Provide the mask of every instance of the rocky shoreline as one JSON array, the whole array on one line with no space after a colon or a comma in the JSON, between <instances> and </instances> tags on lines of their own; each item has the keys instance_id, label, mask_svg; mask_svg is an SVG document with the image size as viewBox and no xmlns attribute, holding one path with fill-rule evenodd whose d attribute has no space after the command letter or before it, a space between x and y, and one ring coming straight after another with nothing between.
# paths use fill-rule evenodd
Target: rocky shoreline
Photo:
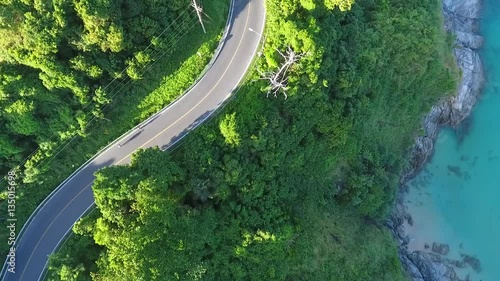
<instances>
[{"instance_id":1,"label":"rocky shoreline","mask_svg":"<svg viewBox=\"0 0 500 281\"><path fill-rule=\"evenodd\" d=\"M446 245L432 245L431 253L418 251L410 252L407 247L410 240L404 227L405 223L412 224L412 219L403 202L407 189L405 183L419 172L423 165L428 161L432 154L439 129L444 126L458 128L469 115L480 94L484 80L483 66L477 50L482 46L483 40L479 33L479 27L480 13L482 5L481 0L443 0L444 29L455 35L456 40L453 52L462 75L456 95L445 99L434 105L423 121L423 127L426 135L418 137L412 150L409 169L402 177L401 187L398 194L392 214L386 224L398 242L399 255L402 263L412 280L427 281L461 281L453 268L471 267L475 270L480 270L480 264L478 260L468 255L463 255L461 260L451 260L446 258Z\"/></svg>"}]
</instances>

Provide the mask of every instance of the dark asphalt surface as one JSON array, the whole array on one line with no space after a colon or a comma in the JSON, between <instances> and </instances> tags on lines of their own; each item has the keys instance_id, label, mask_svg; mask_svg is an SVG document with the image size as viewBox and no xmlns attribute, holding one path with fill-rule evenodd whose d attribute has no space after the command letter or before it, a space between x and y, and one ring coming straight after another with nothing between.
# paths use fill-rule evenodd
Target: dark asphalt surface
<instances>
[{"instance_id":1,"label":"dark asphalt surface","mask_svg":"<svg viewBox=\"0 0 500 281\"><path fill-rule=\"evenodd\" d=\"M35 281L41 278L48 260L48 255L52 253L70 230L74 223L89 209L94 205L94 200L91 185L94 179L94 172L106 166L125 164L129 163L131 154L138 149L157 146L163 149L167 148L204 120L229 97L240 82L247 70L257 50L264 26L265 18L264 0L234 0L229 22L228 34L220 52L210 68L199 82L185 95L141 128L136 129L117 141L106 150L96 157L86 166L73 176L67 179L46 202L29 224L25 226L25 232L19 239L16 252L15 273L6 272L2 280L11 281Z\"/></svg>"}]
</instances>

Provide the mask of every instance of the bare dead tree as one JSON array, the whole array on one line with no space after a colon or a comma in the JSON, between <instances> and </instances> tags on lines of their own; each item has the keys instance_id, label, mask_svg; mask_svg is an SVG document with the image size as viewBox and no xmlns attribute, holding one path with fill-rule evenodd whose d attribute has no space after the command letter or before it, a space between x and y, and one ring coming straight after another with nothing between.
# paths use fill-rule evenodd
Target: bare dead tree
<instances>
[{"instance_id":1,"label":"bare dead tree","mask_svg":"<svg viewBox=\"0 0 500 281\"><path fill-rule=\"evenodd\" d=\"M202 27L204 33L206 33L206 32L202 18L203 8L197 4L196 0L192 0L191 6L195 9L196 12L200 23Z\"/></svg>"},{"instance_id":2,"label":"bare dead tree","mask_svg":"<svg viewBox=\"0 0 500 281\"><path fill-rule=\"evenodd\" d=\"M266 96L269 97L270 94L273 94L275 98L281 90L286 100L287 96L286 92L288 87L287 80L288 82L288 70L306 54L299 54L295 53L292 48L288 46L286 51L284 55L280 50L277 50L279 54L283 57L284 61L276 72L268 72L264 73L260 72L261 75L261 79L267 80L270 82L270 86Z\"/></svg>"}]
</instances>

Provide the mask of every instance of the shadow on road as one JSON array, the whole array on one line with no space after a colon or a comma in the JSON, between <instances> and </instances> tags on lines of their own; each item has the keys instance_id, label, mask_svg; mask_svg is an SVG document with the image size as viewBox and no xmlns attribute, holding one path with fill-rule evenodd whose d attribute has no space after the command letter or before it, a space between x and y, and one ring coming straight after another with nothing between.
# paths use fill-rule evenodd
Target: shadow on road
<instances>
[{"instance_id":1,"label":"shadow on road","mask_svg":"<svg viewBox=\"0 0 500 281\"><path fill-rule=\"evenodd\" d=\"M211 119L209 118L214 116L212 114L217 110L209 110L199 116L195 121L185 128L182 132L171 138L170 142L160 147L161 150L164 151L176 146L180 141L183 137L184 137L191 131L206 121L210 120ZM219 104L217 107L219 107L220 103Z\"/></svg>"},{"instance_id":2,"label":"shadow on road","mask_svg":"<svg viewBox=\"0 0 500 281\"><path fill-rule=\"evenodd\" d=\"M142 130L145 127L150 124L160 116L162 114L157 113L154 117L150 119L145 123L138 127L138 128Z\"/></svg>"},{"instance_id":3,"label":"shadow on road","mask_svg":"<svg viewBox=\"0 0 500 281\"><path fill-rule=\"evenodd\" d=\"M213 61L216 62L219 57L220 53L223 53L223 51L227 45L227 42L233 38L234 28L234 23L236 19L240 17L245 8L249 3L249 1L234 1L234 4L233 17L230 23L230 27L228 31L227 30L227 35L224 41L223 40L223 45L220 50L219 54L215 57Z\"/></svg>"},{"instance_id":4,"label":"shadow on road","mask_svg":"<svg viewBox=\"0 0 500 281\"><path fill-rule=\"evenodd\" d=\"M142 129L133 135L131 137L121 144L121 146L123 146L135 139L145 130L143 129Z\"/></svg>"}]
</instances>

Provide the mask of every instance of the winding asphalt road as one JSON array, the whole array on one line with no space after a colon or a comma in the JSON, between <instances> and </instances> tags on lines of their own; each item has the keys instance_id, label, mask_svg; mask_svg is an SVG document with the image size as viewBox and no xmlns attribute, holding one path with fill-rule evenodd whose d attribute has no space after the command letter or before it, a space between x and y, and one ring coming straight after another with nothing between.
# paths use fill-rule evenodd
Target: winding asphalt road
<instances>
[{"instance_id":1,"label":"winding asphalt road","mask_svg":"<svg viewBox=\"0 0 500 281\"><path fill-rule=\"evenodd\" d=\"M203 121L228 98L241 81L257 51L265 20L264 0L233 0L229 17L226 36L221 43L220 51L203 77L180 99L122 137L88 162L67 179L39 206L38 210L26 224L22 236L18 240L15 264L15 273L4 270L3 280L8 281L20 280L27 281L41 280L48 261L48 255L54 251L71 229L74 223L95 204L91 187L94 177L94 173L101 168L112 165L121 165L129 163L131 154L138 149L158 146L164 150L168 148Z\"/></svg>"}]
</instances>

